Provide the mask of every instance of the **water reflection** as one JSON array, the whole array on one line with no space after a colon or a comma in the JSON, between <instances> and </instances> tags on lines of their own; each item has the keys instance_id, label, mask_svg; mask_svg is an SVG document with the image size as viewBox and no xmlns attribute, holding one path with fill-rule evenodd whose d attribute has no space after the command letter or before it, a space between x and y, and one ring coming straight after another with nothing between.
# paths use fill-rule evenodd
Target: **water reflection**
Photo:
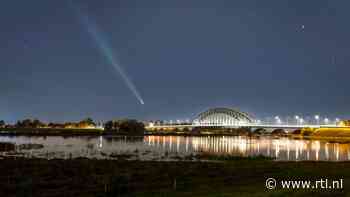
<instances>
[{"instance_id":1,"label":"water reflection","mask_svg":"<svg viewBox=\"0 0 350 197\"><path fill-rule=\"evenodd\" d=\"M1 136L0 143L11 143L15 145L14 150L8 151L0 150L2 154L7 151L8 154L17 153L22 154L27 157L64 158L64 159L77 157L100 158L108 158L112 154L129 154L140 159L149 160L169 159L174 156L186 156L205 152L215 154L227 154L239 156L247 156L262 155L276 158L276 160L290 160L294 161L307 160L314 160L339 161L350 160L350 143L333 143L324 141L312 140L306 140L286 138L278 138L268 137L252 138L240 136L232 136L212 137L208 136L202 137L163 136L128 137L124 136L116 137L72 137L66 138L54 136L46 137L26 137L22 136L16 137L7 137ZM24 144L42 144L44 148L36 149L26 149L20 148Z\"/></svg>"},{"instance_id":2,"label":"water reflection","mask_svg":"<svg viewBox=\"0 0 350 197\"><path fill-rule=\"evenodd\" d=\"M215 154L227 154L243 156L247 156L262 155L276 158L276 160L292 160L296 161L301 160L313 160L317 161L321 160L338 161L350 160L350 143L329 143L325 141L293 139L285 137L285 138L277 138L268 137L252 138L239 136L237 137L229 137L225 136L221 137L187 137L175 136L163 137L161 138L157 136L148 136L144 138L145 142L152 146L171 152L192 153L205 152ZM176 148L171 147L174 142L176 144Z\"/></svg>"}]
</instances>

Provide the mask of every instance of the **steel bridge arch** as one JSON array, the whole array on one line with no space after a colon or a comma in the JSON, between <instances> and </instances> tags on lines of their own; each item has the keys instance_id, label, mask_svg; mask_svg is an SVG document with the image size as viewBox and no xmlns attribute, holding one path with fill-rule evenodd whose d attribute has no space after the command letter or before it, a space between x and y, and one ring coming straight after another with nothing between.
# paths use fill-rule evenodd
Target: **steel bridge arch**
<instances>
[{"instance_id":1,"label":"steel bridge arch","mask_svg":"<svg viewBox=\"0 0 350 197\"><path fill-rule=\"evenodd\" d=\"M251 123L254 121L253 120L249 114L240 111L235 109L227 108L212 108L200 113L199 113L195 119L194 118L194 123L198 125L237 125L245 123Z\"/></svg>"}]
</instances>

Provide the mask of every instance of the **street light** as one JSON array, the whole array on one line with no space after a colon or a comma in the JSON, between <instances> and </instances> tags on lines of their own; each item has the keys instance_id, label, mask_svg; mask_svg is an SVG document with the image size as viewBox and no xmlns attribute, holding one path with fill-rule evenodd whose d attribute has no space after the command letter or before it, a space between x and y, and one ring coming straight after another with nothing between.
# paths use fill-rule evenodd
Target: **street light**
<instances>
[{"instance_id":1,"label":"street light","mask_svg":"<svg viewBox=\"0 0 350 197\"><path fill-rule=\"evenodd\" d=\"M149 127L154 127L155 124L153 122L149 122Z\"/></svg>"},{"instance_id":2,"label":"street light","mask_svg":"<svg viewBox=\"0 0 350 197\"><path fill-rule=\"evenodd\" d=\"M328 124L329 123L329 119L327 118L324 119L325 124Z\"/></svg>"},{"instance_id":3,"label":"street light","mask_svg":"<svg viewBox=\"0 0 350 197\"><path fill-rule=\"evenodd\" d=\"M299 122L300 120L300 124L303 124L304 120L303 118L300 118Z\"/></svg>"},{"instance_id":4,"label":"street light","mask_svg":"<svg viewBox=\"0 0 350 197\"><path fill-rule=\"evenodd\" d=\"M277 124L281 124L281 120L278 115L277 117L276 115L275 119L277 123Z\"/></svg>"},{"instance_id":5,"label":"street light","mask_svg":"<svg viewBox=\"0 0 350 197\"><path fill-rule=\"evenodd\" d=\"M315 115L315 120L316 118L317 125L319 125L319 120L320 116L319 115Z\"/></svg>"},{"instance_id":6,"label":"street light","mask_svg":"<svg viewBox=\"0 0 350 197\"><path fill-rule=\"evenodd\" d=\"M300 117L297 115L296 114L295 118L298 126L299 122Z\"/></svg>"},{"instance_id":7,"label":"street light","mask_svg":"<svg viewBox=\"0 0 350 197\"><path fill-rule=\"evenodd\" d=\"M278 121L279 124L282 124L283 123L282 119L279 118Z\"/></svg>"}]
</instances>

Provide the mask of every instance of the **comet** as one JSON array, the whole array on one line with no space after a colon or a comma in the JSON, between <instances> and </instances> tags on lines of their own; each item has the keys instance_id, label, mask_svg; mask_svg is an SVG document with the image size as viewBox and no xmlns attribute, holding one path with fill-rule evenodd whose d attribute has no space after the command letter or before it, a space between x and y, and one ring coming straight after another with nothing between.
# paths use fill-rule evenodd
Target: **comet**
<instances>
[{"instance_id":1,"label":"comet","mask_svg":"<svg viewBox=\"0 0 350 197\"><path fill-rule=\"evenodd\" d=\"M74 6L71 1L71 5L77 14L77 17L79 21L86 30L87 32L95 43L100 53L105 57L107 61L115 70L121 77L129 89L137 99L141 105L144 105L145 103L139 92L134 84L130 79L118 60L115 56L112 48L107 41L102 31L99 29L97 24L90 19L88 15L82 12L78 7Z\"/></svg>"}]
</instances>

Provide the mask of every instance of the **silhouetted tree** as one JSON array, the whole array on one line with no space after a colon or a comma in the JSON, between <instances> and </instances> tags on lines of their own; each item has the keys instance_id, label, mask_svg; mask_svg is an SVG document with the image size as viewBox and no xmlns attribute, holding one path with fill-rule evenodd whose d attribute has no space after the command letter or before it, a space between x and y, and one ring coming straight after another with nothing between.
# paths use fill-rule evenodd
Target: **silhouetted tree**
<instances>
[{"instance_id":1,"label":"silhouetted tree","mask_svg":"<svg viewBox=\"0 0 350 197\"><path fill-rule=\"evenodd\" d=\"M5 121L4 120L0 120L0 128L5 126Z\"/></svg>"},{"instance_id":2,"label":"silhouetted tree","mask_svg":"<svg viewBox=\"0 0 350 197\"><path fill-rule=\"evenodd\" d=\"M124 132L130 133L132 134L139 133L143 133L145 129L145 127L143 123L136 121L138 120L127 119L123 119L121 120L115 120L107 121L104 125L105 130L109 131Z\"/></svg>"},{"instance_id":3,"label":"silhouetted tree","mask_svg":"<svg viewBox=\"0 0 350 197\"><path fill-rule=\"evenodd\" d=\"M113 121L110 120L110 121L105 122L104 125L104 129L107 130L113 130Z\"/></svg>"},{"instance_id":4,"label":"silhouetted tree","mask_svg":"<svg viewBox=\"0 0 350 197\"><path fill-rule=\"evenodd\" d=\"M120 123L120 128L118 128L122 131L124 131L130 133L137 133L141 132L143 133L145 129L144 124L140 122L139 122L136 120L125 120Z\"/></svg>"},{"instance_id":5,"label":"silhouetted tree","mask_svg":"<svg viewBox=\"0 0 350 197\"><path fill-rule=\"evenodd\" d=\"M22 122L18 120L15 125L15 127L20 128L22 127Z\"/></svg>"},{"instance_id":6,"label":"silhouetted tree","mask_svg":"<svg viewBox=\"0 0 350 197\"><path fill-rule=\"evenodd\" d=\"M45 124L39 120L37 119L36 119L32 121L32 126L31 124L32 128L39 128L45 126Z\"/></svg>"},{"instance_id":7,"label":"silhouetted tree","mask_svg":"<svg viewBox=\"0 0 350 197\"><path fill-rule=\"evenodd\" d=\"M78 127L82 128L87 127L95 127L96 125L92 119L91 118L87 118L83 120L78 123Z\"/></svg>"},{"instance_id":8,"label":"silhouetted tree","mask_svg":"<svg viewBox=\"0 0 350 197\"><path fill-rule=\"evenodd\" d=\"M16 125L15 123L15 127L20 128L37 128L45 126L45 124L41 122L41 121L37 119L33 120L29 119L24 119L26 120L18 121L17 121Z\"/></svg>"},{"instance_id":9,"label":"silhouetted tree","mask_svg":"<svg viewBox=\"0 0 350 197\"><path fill-rule=\"evenodd\" d=\"M92 118L87 118L82 121L85 122L91 125L96 125Z\"/></svg>"},{"instance_id":10,"label":"silhouetted tree","mask_svg":"<svg viewBox=\"0 0 350 197\"><path fill-rule=\"evenodd\" d=\"M32 121L30 119L26 119L22 121L22 127L27 128L31 128L32 126Z\"/></svg>"}]
</instances>

